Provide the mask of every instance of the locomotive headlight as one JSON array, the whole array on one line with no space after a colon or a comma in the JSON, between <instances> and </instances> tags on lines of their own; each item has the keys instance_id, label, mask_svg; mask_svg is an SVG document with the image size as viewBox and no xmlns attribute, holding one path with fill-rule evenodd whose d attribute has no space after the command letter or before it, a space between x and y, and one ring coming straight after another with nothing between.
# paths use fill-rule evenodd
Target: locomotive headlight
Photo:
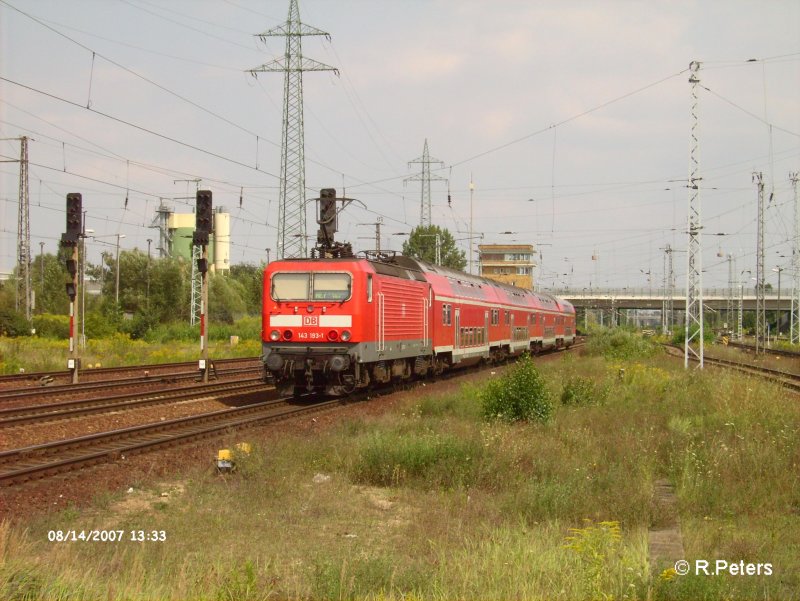
<instances>
[{"instance_id":1,"label":"locomotive headlight","mask_svg":"<svg viewBox=\"0 0 800 601\"><path fill-rule=\"evenodd\" d=\"M327 336L330 341L334 341L338 339L339 336L337 331L335 330L330 330L327 335Z\"/></svg>"},{"instance_id":2,"label":"locomotive headlight","mask_svg":"<svg viewBox=\"0 0 800 601\"><path fill-rule=\"evenodd\" d=\"M283 332L283 336L285 340L291 340L292 336L292 331L290 330L286 330Z\"/></svg>"},{"instance_id":3,"label":"locomotive headlight","mask_svg":"<svg viewBox=\"0 0 800 601\"><path fill-rule=\"evenodd\" d=\"M351 333L349 331L345 330L341 333L341 340L345 342L349 341L351 337Z\"/></svg>"},{"instance_id":4,"label":"locomotive headlight","mask_svg":"<svg viewBox=\"0 0 800 601\"><path fill-rule=\"evenodd\" d=\"M278 341L280 338L280 332L276 330L272 330L274 331L271 331L269 337L271 341Z\"/></svg>"}]
</instances>

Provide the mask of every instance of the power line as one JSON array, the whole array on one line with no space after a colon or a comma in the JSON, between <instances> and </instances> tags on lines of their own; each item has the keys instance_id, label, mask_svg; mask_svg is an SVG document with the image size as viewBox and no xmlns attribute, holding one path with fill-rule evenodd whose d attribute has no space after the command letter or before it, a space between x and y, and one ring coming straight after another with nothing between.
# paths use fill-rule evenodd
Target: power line
<instances>
[{"instance_id":1,"label":"power line","mask_svg":"<svg viewBox=\"0 0 800 601\"><path fill-rule=\"evenodd\" d=\"M705 90L720 99L760 122L785 133L796 137L800 137L800 134L773 124L768 121L764 118L755 114L716 92L705 86L700 86Z\"/></svg>"},{"instance_id":2,"label":"power line","mask_svg":"<svg viewBox=\"0 0 800 601\"><path fill-rule=\"evenodd\" d=\"M2 76L0 76L0 80L80 109L88 111L95 114L174 143L242 167L262 173L271 177L278 178L278 176L252 165L240 161L180 140L126 120L98 110L93 108L84 106L72 101L59 96L21 83Z\"/></svg>"},{"instance_id":3,"label":"power line","mask_svg":"<svg viewBox=\"0 0 800 601\"><path fill-rule=\"evenodd\" d=\"M238 129L251 135L255 136L256 134L248 129L205 107L188 98L181 95L110 58L98 52L52 27L35 17L17 8L9 3L5 0L0 0L3 4L25 16L44 27L83 49L92 53L94 59L95 55L128 73L183 101L200 110ZM89 108L89 102L86 107Z\"/></svg>"}]
</instances>

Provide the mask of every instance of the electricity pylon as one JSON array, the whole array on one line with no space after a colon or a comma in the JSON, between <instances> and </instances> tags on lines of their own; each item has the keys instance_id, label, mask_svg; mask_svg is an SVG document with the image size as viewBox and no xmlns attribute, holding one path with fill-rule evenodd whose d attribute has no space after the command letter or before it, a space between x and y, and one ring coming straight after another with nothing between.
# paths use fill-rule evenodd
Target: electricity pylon
<instances>
[{"instance_id":1,"label":"electricity pylon","mask_svg":"<svg viewBox=\"0 0 800 601\"><path fill-rule=\"evenodd\" d=\"M19 176L19 193L17 251L18 264L17 269L17 283L16 308L24 312L26 320L30 322L32 318L33 298L31 284L30 220L29 215L28 149L28 138L23 136L19 138L21 145Z\"/></svg>"},{"instance_id":2,"label":"electricity pylon","mask_svg":"<svg viewBox=\"0 0 800 601\"><path fill-rule=\"evenodd\" d=\"M684 367L688 368L691 353L696 359L701 370L704 366L704 337L703 296L702 281L701 204L699 196L699 154L698 125L698 104L697 87L700 81L698 75L700 64L695 61L690 63L691 105L692 122L690 140L690 170L689 179L687 268L684 357ZM693 340L697 345L696 349L692 347Z\"/></svg>"},{"instance_id":3,"label":"electricity pylon","mask_svg":"<svg viewBox=\"0 0 800 601\"><path fill-rule=\"evenodd\" d=\"M408 162L409 167L413 164L422 164L421 173L407 178L403 181L421 181L421 187L420 226L432 226L431 196L431 181L446 181L446 178L431 173L430 166L433 163L444 165L442 161L430 157L427 138L425 139L423 152L422 156Z\"/></svg>"},{"instance_id":4,"label":"electricity pylon","mask_svg":"<svg viewBox=\"0 0 800 601\"><path fill-rule=\"evenodd\" d=\"M330 41L329 33L300 22L298 0L290 0L288 17L285 23L257 35L263 42L269 37L285 37L285 52L283 57L271 61L248 71L255 76L258 72L282 72L284 76L284 94L279 193L279 215L277 249L278 259L303 257L307 256L304 141L302 73L306 71L332 71L338 75L338 69L302 56L302 36L324 36Z\"/></svg>"},{"instance_id":5,"label":"electricity pylon","mask_svg":"<svg viewBox=\"0 0 800 601\"><path fill-rule=\"evenodd\" d=\"M798 196L797 192L798 172L791 172L789 176L793 189L794 195L794 225L792 251L792 290L790 334L790 340L792 344L796 344L800 343L800 205L798 205Z\"/></svg>"},{"instance_id":6,"label":"electricity pylon","mask_svg":"<svg viewBox=\"0 0 800 601\"><path fill-rule=\"evenodd\" d=\"M673 262L673 250L671 245L667 244L664 250L664 298L662 304L662 333L666 336L670 331L672 322L674 306L674 290L675 284Z\"/></svg>"},{"instance_id":7,"label":"electricity pylon","mask_svg":"<svg viewBox=\"0 0 800 601\"><path fill-rule=\"evenodd\" d=\"M759 172L753 174L753 180L757 187L758 195L757 240L756 273L756 354L764 353L768 342L767 331L765 289L764 242L765 238L764 225L764 191L763 174Z\"/></svg>"}]
</instances>

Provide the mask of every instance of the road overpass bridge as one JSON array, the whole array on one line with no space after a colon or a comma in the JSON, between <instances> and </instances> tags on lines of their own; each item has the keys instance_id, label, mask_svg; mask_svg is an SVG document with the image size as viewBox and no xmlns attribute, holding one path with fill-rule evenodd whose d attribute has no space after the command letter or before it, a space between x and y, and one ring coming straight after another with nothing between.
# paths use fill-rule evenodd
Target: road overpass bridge
<instances>
[{"instance_id":1,"label":"road overpass bridge","mask_svg":"<svg viewBox=\"0 0 800 601\"><path fill-rule=\"evenodd\" d=\"M587 309L662 309L667 296L664 289L654 288L569 288L549 290L552 294L570 301L576 308ZM726 310L730 302L735 310L741 302L744 311L756 311L756 298L755 289L733 289L733 295L730 288L710 288L703 291L703 305L713 310ZM770 311L791 311L791 299L789 290L781 294L774 290L766 290L765 295L765 310ZM676 290L672 298L673 310L680 311L684 309L686 300L685 290Z\"/></svg>"}]
</instances>

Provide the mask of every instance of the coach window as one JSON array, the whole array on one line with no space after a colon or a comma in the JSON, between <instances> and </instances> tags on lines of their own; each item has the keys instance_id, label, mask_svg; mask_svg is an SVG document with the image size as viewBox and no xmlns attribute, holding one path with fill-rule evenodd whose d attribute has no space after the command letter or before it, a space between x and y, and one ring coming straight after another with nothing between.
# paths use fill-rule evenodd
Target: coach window
<instances>
[{"instance_id":1,"label":"coach window","mask_svg":"<svg viewBox=\"0 0 800 601\"><path fill-rule=\"evenodd\" d=\"M314 273L313 284L313 300L344 301L350 297L351 287L351 277L349 273L318 273Z\"/></svg>"},{"instance_id":2,"label":"coach window","mask_svg":"<svg viewBox=\"0 0 800 601\"><path fill-rule=\"evenodd\" d=\"M277 301L294 300L306 300L309 298L310 284L310 273L275 273L272 277L271 288L272 298Z\"/></svg>"}]
</instances>

